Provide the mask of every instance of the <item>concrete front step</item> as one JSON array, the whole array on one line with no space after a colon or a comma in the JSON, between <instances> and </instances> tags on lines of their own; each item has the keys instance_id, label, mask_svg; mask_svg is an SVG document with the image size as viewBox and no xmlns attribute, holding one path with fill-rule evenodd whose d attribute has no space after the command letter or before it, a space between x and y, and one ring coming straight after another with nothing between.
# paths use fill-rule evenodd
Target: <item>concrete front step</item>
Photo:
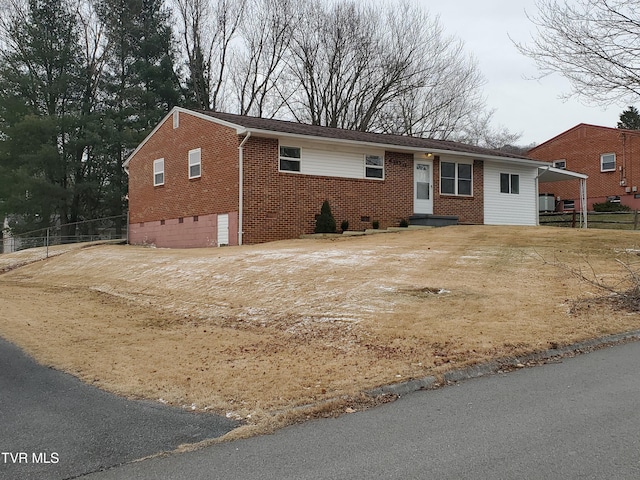
<instances>
[{"instance_id":1,"label":"concrete front step","mask_svg":"<svg viewBox=\"0 0 640 480\"><path fill-rule=\"evenodd\" d=\"M416 214L409 217L410 226L428 226L437 227L442 226L457 225L459 220L457 216L434 215L428 214Z\"/></svg>"}]
</instances>

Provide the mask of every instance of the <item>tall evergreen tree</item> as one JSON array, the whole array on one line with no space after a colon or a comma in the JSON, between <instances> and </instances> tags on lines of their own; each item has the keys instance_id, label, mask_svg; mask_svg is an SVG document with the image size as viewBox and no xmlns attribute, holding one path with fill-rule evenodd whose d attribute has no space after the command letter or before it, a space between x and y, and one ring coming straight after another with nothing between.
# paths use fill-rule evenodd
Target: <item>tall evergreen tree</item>
<instances>
[{"instance_id":1,"label":"tall evergreen tree","mask_svg":"<svg viewBox=\"0 0 640 480\"><path fill-rule=\"evenodd\" d=\"M622 129L640 130L640 114L637 109L633 106L629 106L627 110L624 110L621 114L619 118L620 120L617 125L617 128Z\"/></svg>"},{"instance_id":2,"label":"tall evergreen tree","mask_svg":"<svg viewBox=\"0 0 640 480\"><path fill-rule=\"evenodd\" d=\"M108 41L108 58L103 86L105 94L104 135L110 140L103 152L103 163L111 173L112 181L105 200L114 210L125 210L124 200L127 190L127 180L122 168L125 159L148 133L172 107L182 102L181 90L175 67L175 53L169 13L161 0L98 0L98 15L105 28Z\"/></svg>"},{"instance_id":3,"label":"tall evergreen tree","mask_svg":"<svg viewBox=\"0 0 640 480\"><path fill-rule=\"evenodd\" d=\"M22 8L17 4L4 24L6 44L0 55L0 115L4 137L0 145L0 159L4 173L0 190L4 197L2 205L5 214L14 214L24 230L48 226L53 222L68 223L82 219L87 213L82 197L91 194L92 190L84 185L88 162L85 136L90 108L84 105L87 80L82 58L78 51L79 37L75 14L68 0L29 0Z\"/></svg>"}]
</instances>

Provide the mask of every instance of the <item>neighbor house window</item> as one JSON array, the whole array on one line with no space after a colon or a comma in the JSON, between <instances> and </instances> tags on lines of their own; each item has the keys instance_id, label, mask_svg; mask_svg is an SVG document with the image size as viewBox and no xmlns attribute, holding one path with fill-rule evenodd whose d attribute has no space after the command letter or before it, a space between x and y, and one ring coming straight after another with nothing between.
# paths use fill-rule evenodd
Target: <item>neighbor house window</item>
<instances>
[{"instance_id":1,"label":"neighbor house window","mask_svg":"<svg viewBox=\"0 0 640 480\"><path fill-rule=\"evenodd\" d=\"M571 210L575 209L575 201L573 200L563 200L563 210Z\"/></svg>"},{"instance_id":2,"label":"neighbor house window","mask_svg":"<svg viewBox=\"0 0 640 480\"><path fill-rule=\"evenodd\" d=\"M601 172L610 171L615 171L616 167L616 158L615 153L608 153L606 154L601 154L600 160L601 162Z\"/></svg>"},{"instance_id":3,"label":"neighbor house window","mask_svg":"<svg viewBox=\"0 0 640 480\"><path fill-rule=\"evenodd\" d=\"M280 146L280 158L279 156L280 170L283 171L296 172L300 172L301 154L301 149L298 147Z\"/></svg>"},{"instance_id":4,"label":"neighbor house window","mask_svg":"<svg viewBox=\"0 0 640 480\"><path fill-rule=\"evenodd\" d=\"M553 162L553 167L560 169L566 169L566 160L562 159L564 160L557 160Z\"/></svg>"},{"instance_id":5,"label":"neighbor house window","mask_svg":"<svg viewBox=\"0 0 640 480\"><path fill-rule=\"evenodd\" d=\"M440 190L442 194L468 196L472 195L472 165L467 163L445 162L440 162Z\"/></svg>"},{"instance_id":6,"label":"neighbor house window","mask_svg":"<svg viewBox=\"0 0 640 480\"><path fill-rule=\"evenodd\" d=\"M154 182L154 186L164 185L164 159L158 159L154 161L153 165L154 177L153 176Z\"/></svg>"},{"instance_id":7,"label":"neighbor house window","mask_svg":"<svg viewBox=\"0 0 640 480\"><path fill-rule=\"evenodd\" d=\"M514 194L519 194L519 175L504 173L500 173L500 189L501 193Z\"/></svg>"},{"instance_id":8,"label":"neighbor house window","mask_svg":"<svg viewBox=\"0 0 640 480\"><path fill-rule=\"evenodd\" d=\"M365 155L365 177L367 178L384 179L384 158L379 155Z\"/></svg>"},{"instance_id":9,"label":"neighbor house window","mask_svg":"<svg viewBox=\"0 0 640 480\"><path fill-rule=\"evenodd\" d=\"M198 149L190 150L188 154L189 177L190 179L197 178L201 176L201 150L199 147Z\"/></svg>"}]
</instances>

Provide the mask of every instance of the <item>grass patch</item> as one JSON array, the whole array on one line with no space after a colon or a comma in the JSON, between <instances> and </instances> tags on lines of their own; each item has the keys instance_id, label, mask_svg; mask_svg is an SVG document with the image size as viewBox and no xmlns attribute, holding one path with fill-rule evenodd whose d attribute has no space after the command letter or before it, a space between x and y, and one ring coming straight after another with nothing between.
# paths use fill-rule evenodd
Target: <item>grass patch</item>
<instances>
[{"instance_id":1,"label":"grass patch","mask_svg":"<svg viewBox=\"0 0 640 480\"><path fill-rule=\"evenodd\" d=\"M629 273L618 260L640 244L636 233L530 227L455 226L436 229L405 231L378 236L298 240L243 247L177 250L108 245L75 250L0 274L3 308L0 312L0 335L18 344L41 362L71 373L92 384L129 397L156 400L198 411L214 411L246 422L238 436L266 432L290 422L366 408L361 392L386 384L432 375L501 357L513 356L596 337L640 328L640 317L602 302L578 309L576 301L602 296L595 286L553 265L556 260L575 268L585 264L604 281L622 281ZM0 257L8 265L12 256Z\"/></svg>"}]
</instances>

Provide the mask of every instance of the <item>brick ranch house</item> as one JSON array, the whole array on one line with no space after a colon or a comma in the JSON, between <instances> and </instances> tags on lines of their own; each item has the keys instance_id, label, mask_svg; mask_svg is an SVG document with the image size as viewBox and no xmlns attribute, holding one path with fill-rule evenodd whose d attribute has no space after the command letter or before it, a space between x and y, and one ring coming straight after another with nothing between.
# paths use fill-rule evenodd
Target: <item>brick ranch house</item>
<instances>
[{"instance_id":1,"label":"brick ranch house","mask_svg":"<svg viewBox=\"0 0 640 480\"><path fill-rule=\"evenodd\" d=\"M520 156L453 142L361 132L216 112L201 112L175 107L156 127L128 158L124 165L129 177L129 242L135 244L149 243L161 247L197 247L248 244L295 238L312 232L323 201L328 200L337 223L348 220L350 230L365 230L376 220L382 228L399 225L402 219L424 224L443 222L478 224L536 225L538 221L538 175L555 169L548 164Z\"/></svg>"},{"instance_id":2,"label":"brick ranch house","mask_svg":"<svg viewBox=\"0 0 640 480\"><path fill-rule=\"evenodd\" d=\"M605 127L581 123L570 129L531 149L527 154L532 158L550 162L557 168L568 169L585 174L589 177L587 182L589 193L586 203L587 210L591 210L594 203L601 203L610 198L634 209L640 209L640 131ZM540 183L540 192L555 197L555 210L581 210L576 194L575 187L569 182L562 181L554 184Z\"/></svg>"}]
</instances>

